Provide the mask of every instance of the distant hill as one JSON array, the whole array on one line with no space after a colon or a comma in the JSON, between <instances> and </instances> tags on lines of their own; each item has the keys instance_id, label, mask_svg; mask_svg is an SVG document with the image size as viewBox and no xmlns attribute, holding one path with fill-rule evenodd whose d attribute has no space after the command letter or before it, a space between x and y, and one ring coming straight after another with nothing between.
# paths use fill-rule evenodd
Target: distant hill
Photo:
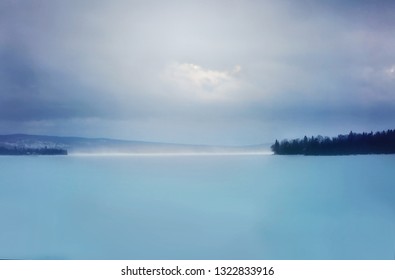
<instances>
[{"instance_id":1,"label":"distant hill","mask_svg":"<svg viewBox=\"0 0 395 280\"><path fill-rule=\"evenodd\" d=\"M0 147L6 148L31 149L58 149L67 150L68 154L83 153L242 153L265 152L269 151L269 147L265 145L243 146L236 147L224 146L192 145L179 144L161 143L138 141L119 140L115 139L99 138L65 137L37 135L19 134L12 134L10 135L0 135Z\"/></svg>"}]
</instances>

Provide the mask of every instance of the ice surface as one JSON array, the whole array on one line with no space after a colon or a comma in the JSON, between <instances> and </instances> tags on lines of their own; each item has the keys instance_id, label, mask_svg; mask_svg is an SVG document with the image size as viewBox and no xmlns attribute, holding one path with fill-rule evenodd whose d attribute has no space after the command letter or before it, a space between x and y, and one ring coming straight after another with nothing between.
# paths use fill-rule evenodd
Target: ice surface
<instances>
[{"instance_id":1,"label":"ice surface","mask_svg":"<svg viewBox=\"0 0 395 280\"><path fill-rule=\"evenodd\" d=\"M51 157L5 156L0 158L0 258L21 259L394 259L395 246L395 155L321 157L256 155L235 156L131 157L106 156L102 157L67 156Z\"/></svg>"}]
</instances>

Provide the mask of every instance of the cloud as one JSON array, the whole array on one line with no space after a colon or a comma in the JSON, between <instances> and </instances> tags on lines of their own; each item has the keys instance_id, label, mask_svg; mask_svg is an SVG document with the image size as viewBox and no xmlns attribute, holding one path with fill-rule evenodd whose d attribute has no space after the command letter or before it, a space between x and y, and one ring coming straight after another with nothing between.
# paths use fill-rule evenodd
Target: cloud
<instances>
[{"instance_id":1,"label":"cloud","mask_svg":"<svg viewBox=\"0 0 395 280\"><path fill-rule=\"evenodd\" d=\"M192 94L195 98L207 100L222 100L231 98L233 93L240 90L242 86L242 82L239 76L242 67L239 65L234 66L232 70L222 70L224 71L210 69L202 67L202 66L190 63L174 63L168 66L167 66L162 77L167 82L174 86L176 91L182 91L183 94Z\"/></svg>"},{"instance_id":2,"label":"cloud","mask_svg":"<svg viewBox=\"0 0 395 280\"><path fill-rule=\"evenodd\" d=\"M393 65L385 69L385 71L384 71L387 76L392 79L395 79L395 65Z\"/></svg>"},{"instance_id":3,"label":"cloud","mask_svg":"<svg viewBox=\"0 0 395 280\"><path fill-rule=\"evenodd\" d=\"M124 138L138 138L139 132L148 140L162 141L165 135L173 141L190 137L190 142L201 142L198 138L213 139L235 139L244 134L255 143L270 134L278 134L279 129L309 132L309 127L329 128L328 121L335 132L337 127L365 127L370 131L395 121L395 57L393 50L395 20L392 1L335 1L324 3L306 0L290 1L236 1L216 0L188 1L180 0L158 1L100 1L16 0L0 2L0 113L2 131L24 132L30 126L41 133L59 133L63 128L75 136L88 131L93 136L120 135Z\"/></svg>"}]
</instances>

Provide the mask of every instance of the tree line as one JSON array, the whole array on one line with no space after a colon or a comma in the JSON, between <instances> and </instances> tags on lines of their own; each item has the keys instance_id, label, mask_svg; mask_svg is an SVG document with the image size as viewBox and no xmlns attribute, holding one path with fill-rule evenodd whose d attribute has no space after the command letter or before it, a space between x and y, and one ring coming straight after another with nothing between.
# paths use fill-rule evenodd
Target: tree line
<instances>
[{"instance_id":1,"label":"tree line","mask_svg":"<svg viewBox=\"0 0 395 280\"><path fill-rule=\"evenodd\" d=\"M388 131L364 133L355 133L351 131L348 135L340 135L331 138L322 136L310 137L304 136L304 139L282 140L280 143L277 139L271 147L272 151L276 154L281 155L343 155L366 154L395 154L395 130L386 130Z\"/></svg>"},{"instance_id":2,"label":"tree line","mask_svg":"<svg viewBox=\"0 0 395 280\"><path fill-rule=\"evenodd\" d=\"M46 148L48 147L42 148L35 148L19 147L13 146L15 147L7 147L3 146L2 148L0 145L0 155L66 155L68 154L67 150L59 148Z\"/></svg>"}]
</instances>

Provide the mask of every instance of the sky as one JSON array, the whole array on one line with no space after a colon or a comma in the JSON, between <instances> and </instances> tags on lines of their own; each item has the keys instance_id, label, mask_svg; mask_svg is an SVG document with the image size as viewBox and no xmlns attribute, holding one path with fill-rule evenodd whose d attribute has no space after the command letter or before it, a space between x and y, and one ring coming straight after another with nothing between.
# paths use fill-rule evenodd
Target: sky
<instances>
[{"instance_id":1,"label":"sky","mask_svg":"<svg viewBox=\"0 0 395 280\"><path fill-rule=\"evenodd\" d=\"M270 143L277 139L301 138L305 135L335 136L350 132L367 132L395 128L395 1L371 0L318 1L306 0L242 0L169 0L165 1L141 0L67 0L0 0L0 134L23 133L68 136L101 137L159 142L226 145L244 145Z\"/></svg>"}]
</instances>

